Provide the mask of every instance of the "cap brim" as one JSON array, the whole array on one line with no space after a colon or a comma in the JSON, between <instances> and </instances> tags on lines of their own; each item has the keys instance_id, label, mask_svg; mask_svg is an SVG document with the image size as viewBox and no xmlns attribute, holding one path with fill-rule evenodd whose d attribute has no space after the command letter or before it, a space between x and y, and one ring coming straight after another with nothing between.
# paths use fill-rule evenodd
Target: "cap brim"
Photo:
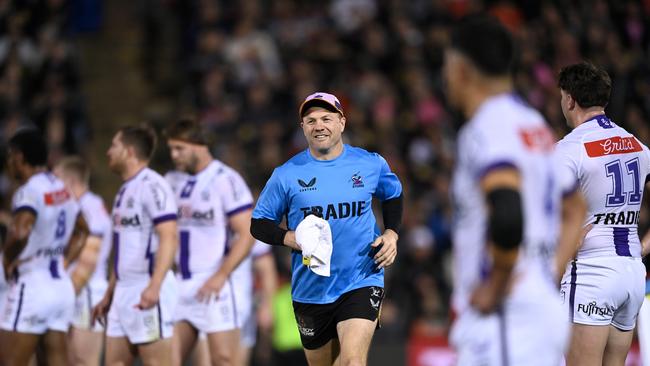
<instances>
[{"instance_id":1,"label":"cap brim","mask_svg":"<svg viewBox=\"0 0 650 366\"><path fill-rule=\"evenodd\" d=\"M304 117L305 113L309 110L309 108L315 107L319 107L327 110L334 113L339 113L343 116L343 112L328 102L322 99L312 99L305 102L301 105L299 113L301 118Z\"/></svg>"}]
</instances>

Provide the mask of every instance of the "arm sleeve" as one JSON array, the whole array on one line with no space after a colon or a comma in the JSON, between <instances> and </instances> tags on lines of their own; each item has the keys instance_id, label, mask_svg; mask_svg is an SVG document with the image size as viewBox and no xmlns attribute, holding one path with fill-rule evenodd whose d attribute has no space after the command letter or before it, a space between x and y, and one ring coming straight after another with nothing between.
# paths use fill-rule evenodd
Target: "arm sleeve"
<instances>
[{"instance_id":1,"label":"arm sleeve","mask_svg":"<svg viewBox=\"0 0 650 366\"><path fill-rule=\"evenodd\" d=\"M402 220L403 204L403 195L400 195L399 197L386 200L382 202L382 212L384 224L384 229L390 229L398 233L401 227Z\"/></svg>"},{"instance_id":2,"label":"arm sleeve","mask_svg":"<svg viewBox=\"0 0 650 366\"><path fill-rule=\"evenodd\" d=\"M471 152L472 160L472 167L475 177L479 181L494 170L505 168L509 168L520 169L520 162L518 158L521 154L520 147L520 137L512 133L507 133L503 135L497 135L501 132L497 129L487 131L483 130L477 131L466 139L465 144L469 144L465 148Z\"/></svg>"},{"instance_id":3,"label":"arm sleeve","mask_svg":"<svg viewBox=\"0 0 650 366\"><path fill-rule=\"evenodd\" d=\"M282 183L280 176L280 173L277 168L267 182L259 197L253 212L252 217L256 219L267 219L279 224L286 213L288 209L288 195Z\"/></svg>"},{"instance_id":4,"label":"arm sleeve","mask_svg":"<svg viewBox=\"0 0 650 366\"><path fill-rule=\"evenodd\" d=\"M170 186L164 179L160 179L151 182L145 185L142 193L143 195L143 202L145 209L149 214L154 225L154 226L166 221L177 219L177 206Z\"/></svg>"},{"instance_id":5,"label":"arm sleeve","mask_svg":"<svg viewBox=\"0 0 650 366\"><path fill-rule=\"evenodd\" d=\"M30 187L28 186L23 186L17 190L13 197L12 204L12 213L16 213L20 211L26 210L32 212L36 217L39 209L42 205L43 201L43 197Z\"/></svg>"},{"instance_id":6,"label":"arm sleeve","mask_svg":"<svg viewBox=\"0 0 650 366\"><path fill-rule=\"evenodd\" d=\"M253 200L251 192L241 175L234 171L230 171L222 177L222 183L221 188L219 191L220 197L223 203L225 212L228 217L253 207Z\"/></svg>"},{"instance_id":7,"label":"arm sleeve","mask_svg":"<svg viewBox=\"0 0 650 366\"><path fill-rule=\"evenodd\" d=\"M554 154L554 162L557 167L556 171L557 181L563 196L567 196L575 192L579 187L579 181L580 175L579 162L581 151L577 148L580 145L564 141L560 141L556 146Z\"/></svg>"},{"instance_id":8,"label":"arm sleeve","mask_svg":"<svg viewBox=\"0 0 650 366\"><path fill-rule=\"evenodd\" d=\"M80 206L82 214L88 225L89 230L89 234L96 237L103 238L107 231L106 226L106 219L108 215L101 199L96 201L81 204Z\"/></svg>"},{"instance_id":9,"label":"arm sleeve","mask_svg":"<svg viewBox=\"0 0 650 366\"><path fill-rule=\"evenodd\" d=\"M398 198L402 193L402 186L397 175L392 172L388 164L384 158L378 154L374 154L378 160L380 168L379 171L379 178L375 195L378 198L382 201Z\"/></svg>"}]
</instances>

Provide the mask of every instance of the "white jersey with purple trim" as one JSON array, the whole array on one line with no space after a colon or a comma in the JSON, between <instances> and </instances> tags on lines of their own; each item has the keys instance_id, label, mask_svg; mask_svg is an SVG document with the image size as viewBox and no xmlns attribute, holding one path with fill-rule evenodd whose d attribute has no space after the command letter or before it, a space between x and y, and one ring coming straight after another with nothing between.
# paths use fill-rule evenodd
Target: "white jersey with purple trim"
<instances>
[{"instance_id":1,"label":"white jersey with purple trim","mask_svg":"<svg viewBox=\"0 0 650 366\"><path fill-rule=\"evenodd\" d=\"M524 224L523 241L519 258L514 271L514 277L526 276L541 279L551 285L551 259L554 253L560 225L560 208L561 192L575 187L575 182L555 169L556 159L553 153L554 138L541 115L511 94L503 94L489 99L482 104L474 116L461 130L458 141L458 159L453 179L453 192L456 214L453 234L455 270L453 304L455 311L462 312L469 306L469 298L472 292L489 273L490 265L486 250L487 216L485 201L480 185L481 179L494 168L511 166L517 169L521 177L521 197L523 206ZM524 289L516 285L509 297L515 296L518 291L530 292L536 289Z\"/></svg>"},{"instance_id":2,"label":"white jersey with purple trim","mask_svg":"<svg viewBox=\"0 0 650 366\"><path fill-rule=\"evenodd\" d=\"M193 272L216 272L219 268L228 249L227 244L229 237L228 218L244 210L252 208L253 199L250 190L242 178L236 171L217 160L213 160L208 166L196 175L191 175L180 172L170 172L165 176L172 186L179 208L178 212L179 219L180 243L176 258L177 268L182 279L191 278Z\"/></svg>"},{"instance_id":3,"label":"white jersey with purple trim","mask_svg":"<svg viewBox=\"0 0 650 366\"><path fill-rule=\"evenodd\" d=\"M637 229L644 187L650 173L650 154L647 147L628 132L608 119L605 115L600 115L578 126L557 144L557 150L562 159L562 167L579 180L580 188L586 198L588 210L584 225L593 224L592 228L587 234L583 243L578 252L577 259L607 256L616 256L641 257L641 247Z\"/></svg>"},{"instance_id":4,"label":"white jersey with purple trim","mask_svg":"<svg viewBox=\"0 0 650 366\"><path fill-rule=\"evenodd\" d=\"M155 229L155 225L170 220L177 220L177 207L171 188L165 179L157 173L149 168L145 168L123 184L116 196L112 212L113 234L113 245L115 253L115 272L119 282L148 281L155 265L155 256L158 249L159 239Z\"/></svg>"},{"instance_id":5,"label":"white jersey with purple trim","mask_svg":"<svg viewBox=\"0 0 650 366\"><path fill-rule=\"evenodd\" d=\"M108 279L108 263L111 247L112 231L111 220L101 197L94 193L88 191L82 195L78 201L83 215L89 228L89 235L101 238L101 245L94 271L88 283L98 282L105 283ZM76 262L69 265L68 272L71 273L76 267Z\"/></svg>"},{"instance_id":6,"label":"white jersey with purple trim","mask_svg":"<svg viewBox=\"0 0 650 366\"><path fill-rule=\"evenodd\" d=\"M65 188L63 182L47 171L33 175L23 186L16 191L13 197L12 209L14 213L23 210L31 211L36 218L25 247L18 258L22 263L18 266L17 271L20 277L30 272L37 271L49 272L53 278L58 278L67 274L63 267L63 254L73 231L80 208L76 201L72 197L71 193Z\"/></svg>"}]
</instances>

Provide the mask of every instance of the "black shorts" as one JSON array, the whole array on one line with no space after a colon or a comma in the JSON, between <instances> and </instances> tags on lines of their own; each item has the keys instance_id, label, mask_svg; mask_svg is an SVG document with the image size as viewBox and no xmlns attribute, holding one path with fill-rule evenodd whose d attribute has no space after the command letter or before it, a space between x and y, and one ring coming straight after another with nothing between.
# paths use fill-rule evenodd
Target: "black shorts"
<instances>
[{"instance_id":1,"label":"black shorts","mask_svg":"<svg viewBox=\"0 0 650 366\"><path fill-rule=\"evenodd\" d=\"M296 319L300 333L303 348L311 350L319 348L326 344L329 340L337 338L336 326L340 322L349 319L357 318L375 321L379 316L381 306L384 296L384 288L373 286L356 289L343 294L335 302L327 304L316 304L302 303L294 301L293 306Z\"/></svg>"}]
</instances>

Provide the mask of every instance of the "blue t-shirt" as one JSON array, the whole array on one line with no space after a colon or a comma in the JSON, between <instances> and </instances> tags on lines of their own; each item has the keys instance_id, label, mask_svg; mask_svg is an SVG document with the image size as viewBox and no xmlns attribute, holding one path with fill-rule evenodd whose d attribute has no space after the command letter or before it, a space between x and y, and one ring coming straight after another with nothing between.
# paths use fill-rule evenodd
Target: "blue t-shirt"
<instances>
[{"instance_id":1,"label":"blue t-shirt","mask_svg":"<svg viewBox=\"0 0 650 366\"><path fill-rule=\"evenodd\" d=\"M294 301L319 304L332 303L345 293L365 286L384 286L384 271L375 265L373 257L376 252L370 245L380 234L372 209L372 197L383 201L399 197L403 191L398 177L391 171L383 156L344 144L343 153L335 159L326 161L316 160L307 149L293 157L273 172L258 200L252 216L257 219L270 219L279 224L286 215L288 230L293 230L313 210L320 211L331 227L333 243L333 252L331 260L331 277L318 276L303 265L301 252L292 251L292 296Z\"/></svg>"}]
</instances>

